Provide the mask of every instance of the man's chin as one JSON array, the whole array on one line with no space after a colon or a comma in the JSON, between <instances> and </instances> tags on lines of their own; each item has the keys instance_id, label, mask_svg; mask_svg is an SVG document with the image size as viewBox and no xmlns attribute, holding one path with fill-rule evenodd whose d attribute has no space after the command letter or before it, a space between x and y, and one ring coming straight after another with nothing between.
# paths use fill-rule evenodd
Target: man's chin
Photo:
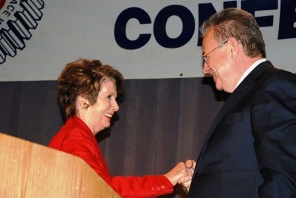
<instances>
[{"instance_id":1,"label":"man's chin","mask_svg":"<svg viewBox=\"0 0 296 198\"><path fill-rule=\"evenodd\" d=\"M223 89L221 85L220 87L220 85L216 83L215 86L218 91L222 91Z\"/></svg>"}]
</instances>

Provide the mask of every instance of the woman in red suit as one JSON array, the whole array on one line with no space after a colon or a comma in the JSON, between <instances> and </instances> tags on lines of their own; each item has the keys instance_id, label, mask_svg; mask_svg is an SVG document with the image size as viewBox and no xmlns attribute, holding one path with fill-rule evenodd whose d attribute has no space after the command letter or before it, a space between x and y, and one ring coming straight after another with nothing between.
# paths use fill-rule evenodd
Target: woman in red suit
<instances>
[{"instance_id":1,"label":"woman in red suit","mask_svg":"<svg viewBox=\"0 0 296 198\"><path fill-rule=\"evenodd\" d=\"M179 183L188 182L191 178L190 173L194 169L186 168L185 163L179 163L170 171L163 175L152 175L141 177L129 176L125 177L121 176L111 176L95 135L104 129L110 126L111 119L115 112L120 110L115 98L124 91L124 80L122 74L114 68L108 65L104 65L98 60L92 60L80 59L75 62L67 64L58 78L58 94L60 106L67 121L65 124L49 143L49 147L63 151L72 154L81 158L89 164L121 197L155 197L173 192L173 186Z\"/></svg>"}]
</instances>

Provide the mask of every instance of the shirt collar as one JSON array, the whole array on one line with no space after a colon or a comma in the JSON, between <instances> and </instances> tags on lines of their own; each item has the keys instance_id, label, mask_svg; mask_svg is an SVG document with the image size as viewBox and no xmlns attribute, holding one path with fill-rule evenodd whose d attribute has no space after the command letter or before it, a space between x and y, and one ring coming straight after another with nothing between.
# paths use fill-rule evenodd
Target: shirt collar
<instances>
[{"instance_id":1,"label":"shirt collar","mask_svg":"<svg viewBox=\"0 0 296 198\"><path fill-rule=\"evenodd\" d=\"M251 73L251 71L255 68L261 63L266 61L267 59L265 58L261 58L263 59L260 59L253 63L244 73L241 77L237 84L235 88L237 88L241 82L245 79L247 75Z\"/></svg>"}]
</instances>

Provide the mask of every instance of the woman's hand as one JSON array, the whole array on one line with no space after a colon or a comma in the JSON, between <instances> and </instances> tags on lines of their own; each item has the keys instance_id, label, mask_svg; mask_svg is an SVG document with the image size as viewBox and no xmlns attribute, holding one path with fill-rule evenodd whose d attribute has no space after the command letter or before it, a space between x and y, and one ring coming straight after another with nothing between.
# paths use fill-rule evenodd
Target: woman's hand
<instances>
[{"instance_id":1,"label":"woman's hand","mask_svg":"<svg viewBox=\"0 0 296 198\"><path fill-rule=\"evenodd\" d=\"M163 176L167 177L170 182L175 186L177 183L182 185L183 189L185 190L185 189L189 190L189 189L194 171L196 163L194 160L188 160L184 163L185 162L180 162L172 169L167 173Z\"/></svg>"}]
</instances>

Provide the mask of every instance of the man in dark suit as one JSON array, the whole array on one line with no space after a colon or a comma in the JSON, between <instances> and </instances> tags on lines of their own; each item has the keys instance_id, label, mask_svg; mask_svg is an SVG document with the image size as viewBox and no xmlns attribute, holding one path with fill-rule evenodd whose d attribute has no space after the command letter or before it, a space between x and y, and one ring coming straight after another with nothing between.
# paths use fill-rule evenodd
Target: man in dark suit
<instances>
[{"instance_id":1,"label":"man in dark suit","mask_svg":"<svg viewBox=\"0 0 296 198\"><path fill-rule=\"evenodd\" d=\"M259 197L276 198L296 197L296 76L292 73L275 68L266 58L265 44L255 19L250 13L234 8L229 8L215 14L206 21L201 28L203 39L202 45L204 62L203 72L212 76L217 89L231 93L214 120L205 139L201 152L197 160L196 165L191 162L195 169L191 185L187 183L183 187L189 190L188 197L193 198L255 198Z\"/></svg>"}]
</instances>

